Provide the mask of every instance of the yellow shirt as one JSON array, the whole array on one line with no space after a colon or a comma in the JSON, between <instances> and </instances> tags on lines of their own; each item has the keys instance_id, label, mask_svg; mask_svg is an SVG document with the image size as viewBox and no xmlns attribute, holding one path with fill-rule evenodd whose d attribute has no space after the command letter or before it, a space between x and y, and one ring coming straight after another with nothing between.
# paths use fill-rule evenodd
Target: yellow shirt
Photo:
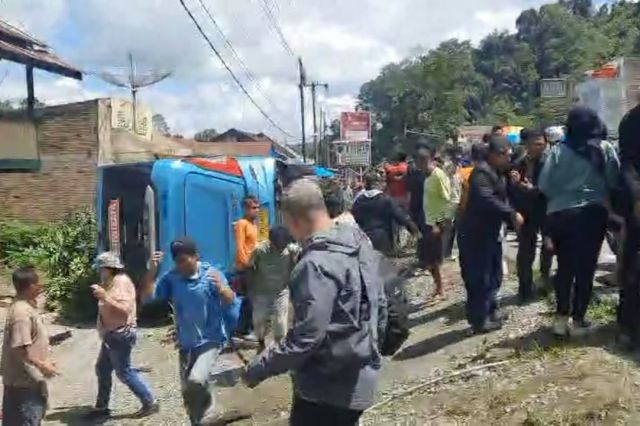
<instances>
[{"instance_id":1,"label":"yellow shirt","mask_svg":"<svg viewBox=\"0 0 640 426\"><path fill-rule=\"evenodd\" d=\"M441 169L437 166L426 179L424 187L424 202L425 221L427 225L434 225L451 218L451 185L448 175Z\"/></svg>"}]
</instances>

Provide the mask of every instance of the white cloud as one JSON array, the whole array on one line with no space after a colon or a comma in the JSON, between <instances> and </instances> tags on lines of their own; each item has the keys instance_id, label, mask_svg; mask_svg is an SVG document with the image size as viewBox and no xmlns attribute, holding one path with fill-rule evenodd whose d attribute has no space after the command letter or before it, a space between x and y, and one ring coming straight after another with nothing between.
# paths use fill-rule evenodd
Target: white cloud
<instances>
[{"instance_id":1,"label":"white cloud","mask_svg":"<svg viewBox=\"0 0 640 426\"><path fill-rule=\"evenodd\" d=\"M187 135L205 127L227 128L234 127L265 131L280 136L237 88L192 24L177 0L3 0L0 4L0 15L37 35L48 39L57 51L71 62L89 70L102 70L125 66L127 53L133 51L140 70L167 69L173 71L171 80L141 91L140 99L165 116L175 130ZM357 0L266 0L273 10L290 45L304 60L310 78L330 83L329 97L322 102L333 117L343 108L352 108L361 84L374 77L385 64L402 59L420 46L427 49L450 37L468 38L475 42L494 29L512 29L519 11L541 0ZM297 84L297 60L286 53L264 14L262 0L203 0L256 78L257 84L249 80L196 0L185 0L207 33L258 102L275 120L295 135L299 134L299 104ZM83 96L128 95L126 91L92 83L82 83L51 77L39 77L36 89L38 97L48 102L74 100ZM13 75L0 86L0 96L20 97L23 89L22 75Z\"/></svg>"}]
</instances>

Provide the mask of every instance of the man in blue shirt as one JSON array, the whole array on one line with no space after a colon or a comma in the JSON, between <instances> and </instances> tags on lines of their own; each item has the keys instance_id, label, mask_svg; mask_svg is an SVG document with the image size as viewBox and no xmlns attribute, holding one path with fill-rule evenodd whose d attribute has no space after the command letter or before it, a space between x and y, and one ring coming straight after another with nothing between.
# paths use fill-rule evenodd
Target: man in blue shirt
<instances>
[{"instance_id":1,"label":"man in blue shirt","mask_svg":"<svg viewBox=\"0 0 640 426\"><path fill-rule=\"evenodd\" d=\"M200 425L215 413L216 404L210 388L210 373L218 359L221 349L233 332L238 320L240 303L221 272L206 263L201 262L195 243L190 239L185 237L172 242L170 248L175 268L165 274L155 284L158 268L164 254L159 252L154 254L151 267L141 286L141 296L143 300L164 300L169 302L175 310L179 353L181 384L184 403L192 425Z\"/></svg>"}]
</instances>

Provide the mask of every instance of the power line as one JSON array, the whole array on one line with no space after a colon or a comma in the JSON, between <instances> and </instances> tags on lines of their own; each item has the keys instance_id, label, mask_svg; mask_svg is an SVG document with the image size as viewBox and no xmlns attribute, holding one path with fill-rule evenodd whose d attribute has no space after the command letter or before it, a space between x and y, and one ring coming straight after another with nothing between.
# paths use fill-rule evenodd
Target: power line
<instances>
[{"instance_id":1,"label":"power line","mask_svg":"<svg viewBox=\"0 0 640 426\"><path fill-rule=\"evenodd\" d=\"M269 116L266 112L255 100L247 90L213 44L198 22L189 8L185 4L184 0L178 0L204 39L236 83L242 91L263 116L276 128L286 135L291 137L295 137L293 135L285 130Z\"/></svg>"},{"instance_id":2,"label":"power line","mask_svg":"<svg viewBox=\"0 0 640 426\"><path fill-rule=\"evenodd\" d=\"M287 53L292 57L296 57L295 53L288 42L278 22L278 20L274 14L267 0L261 0L261 5L264 12L273 29L275 30L276 34L280 40L280 42Z\"/></svg>"},{"instance_id":3,"label":"power line","mask_svg":"<svg viewBox=\"0 0 640 426\"><path fill-rule=\"evenodd\" d=\"M260 92L264 98L275 110L279 111L279 109L271 99L264 93L260 84L254 73L250 70L220 26L208 7L206 5L203 0L198 0L201 6L216 29L224 43L246 75L249 80L255 85L256 90Z\"/></svg>"}]
</instances>

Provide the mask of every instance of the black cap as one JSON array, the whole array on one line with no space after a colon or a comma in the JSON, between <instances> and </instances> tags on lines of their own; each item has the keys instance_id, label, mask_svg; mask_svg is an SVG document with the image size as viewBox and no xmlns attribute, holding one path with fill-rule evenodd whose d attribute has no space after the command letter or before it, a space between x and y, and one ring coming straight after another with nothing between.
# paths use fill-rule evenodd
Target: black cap
<instances>
[{"instance_id":1,"label":"black cap","mask_svg":"<svg viewBox=\"0 0 640 426\"><path fill-rule=\"evenodd\" d=\"M488 151L492 153L504 154L510 150L511 146L508 140L503 136L494 136L490 138L488 145Z\"/></svg>"},{"instance_id":2,"label":"black cap","mask_svg":"<svg viewBox=\"0 0 640 426\"><path fill-rule=\"evenodd\" d=\"M190 238L185 236L175 240L171 243L170 248L171 253L173 260L182 255L193 256L197 254L197 247L195 242Z\"/></svg>"}]
</instances>

